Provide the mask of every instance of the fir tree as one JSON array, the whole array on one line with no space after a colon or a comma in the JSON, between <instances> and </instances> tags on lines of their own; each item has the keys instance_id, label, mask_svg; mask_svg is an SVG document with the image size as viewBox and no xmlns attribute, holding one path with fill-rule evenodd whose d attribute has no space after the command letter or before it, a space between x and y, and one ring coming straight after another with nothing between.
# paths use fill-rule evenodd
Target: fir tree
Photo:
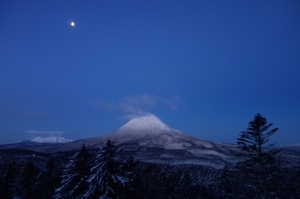
<instances>
[{"instance_id":1,"label":"fir tree","mask_svg":"<svg viewBox=\"0 0 300 199\"><path fill-rule=\"evenodd\" d=\"M288 189L284 190L290 194L285 198L300 198L300 189L299 191L300 183L300 166L296 166L292 168L291 167L292 173L291 178L290 176L288 183L287 188Z\"/></svg>"},{"instance_id":2,"label":"fir tree","mask_svg":"<svg viewBox=\"0 0 300 199\"><path fill-rule=\"evenodd\" d=\"M37 186L36 181L39 170L36 166L33 161L29 160L26 164L22 169L20 174L18 178L17 187L16 192L17 196L23 199L30 199L39 198L36 196Z\"/></svg>"},{"instance_id":3,"label":"fir tree","mask_svg":"<svg viewBox=\"0 0 300 199\"><path fill-rule=\"evenodd\" d=\"M195 193L193 191L192 180L189 175L189 174L185 172L185 173L182 174L180 178L177 186L179 190L177 191L180 191L176 194L180 195L180 198L185 199L192 198L196 197L194 195Z\"/></svg>"},{"instance_id":4,"label":"fir tree","mask_svg":"<svg viewBox=\"0 0 300 199\"><path fill-rule=\"evenodd\" d=\"M279 179L278 178L280 168L279 163L276 158L276 154L280 152L275 148L273 148L274 144L268 144L270 138L279 128L275 128L270 130L268 129L273 125L272 123L268 124L266 118L263 117L258 113L251 122L250 120L248 127L246 131L241 132L240 136L238 139L238 146L241 150L241 154L237 154L244 159L236 165L238 170L242 171L243 176L245 180L244 186L249 190L247 197L255 198L258 197L271 198L275 197L276 188L276 184Z\"/></svg>"},{"instance_id":5,"label":"fir tree","mask_svg":"<svg viewBox=\"0 0 300 199\"><path fill-rule=\"evenodd\" d=\"M52 198L55 193L55 189L60 185L60 174L61 174L60 170L60 166L58 166L54 159L55 158L50 158L47 162L45 166L45 169L41 170L37 178L37 183L38 189L36 194L40 197L38 198L45 198L43 199L50 198L48 199Z\"/></svg>"},{"instance_id":6,"label":"fir tree","mask_svg":"<svg viewBox=\"0 0 300 199\"><path fill-rule=\"evenodd\" d=\"M128 158L125 163L121 164L120 169L120 176L122 180L123 185L122 198L127 199L127 198L130 199L139 198L135 186L137 182L136 181L136 174L135 170L138 163L138 162L134 160L134 156L133 158L132 156Z\"/></svg>"},{"instance_id":7,"label":"fir tree","mask_svg":"<svg viewBox=\"0 0 300 199\"><path fill-rule=\"evenodd\" d=\"M112 141L108 140L104 147L101 148L100 152L97 156L94 165L91 170L92 173L88 181L90 184L89 189L84 196L84 198L103 198L107 199L112 198L112 199L119 198L123 198L119 195L122 191L122 182L120 177L118 173L119 164L114 160L116 153L116 147Z\"/></svg>"},{"instance_id":8,"label":"fir tree","mask_svg":"<svg viewBox=\"0 0 300 199\"><path fill-rule=\"evenodd\" d=\"M16 169L16 164L13 160L13 162L2 165L0 169L0 196L4 198L13 198L13 196L16 190L15 183L17 174Z\"/></svg>"},{"instance_id":9,"label":"fir tree","mask_svg":"<svg viewBox=\"0 0 300 199\"><path fill-rule=\"evenodd\" d=\"M90 175L90 170L91 166L92 156L88 151L84 145L83 145L80 151L74 155L70 162L65 168L63 172L62 178L61 185L62 186L57 189L56 188L56 193L54 196L55 199L68 198L82 198L84 194L88 189L89 185L87 181Z\"/></svg>"},{"instance_id":10,"label":"fir tree","mask_svg":"<svg viewBox=\"0 0 300 199\"><path fill-rule=\"evenodd\" d=\"M238 170L234 168L232 168L226 165L222 170L219 175L217 179L217 190L216 195L217 193L218 198L231 199L238 198L238 196L242 196L244 191L243 188L244 187L241 187L240 179L240 175Z\"/></svg>"},{"instance_id":11,"label":"fir tree","mask_svg":"<svg viewBox=\"0 0 300 199\"><path fill-rule=\"evenodd\" d=\"M137 192L138 192L139 196L145 199L148 199L152 198L157 197L157 195L161 194L163 187L162 188L163 182L162 177L162 168L150 163L151 164L143 164L139 170L137 177L139 185L135 187Z\"/></svg>"}]
</instances>

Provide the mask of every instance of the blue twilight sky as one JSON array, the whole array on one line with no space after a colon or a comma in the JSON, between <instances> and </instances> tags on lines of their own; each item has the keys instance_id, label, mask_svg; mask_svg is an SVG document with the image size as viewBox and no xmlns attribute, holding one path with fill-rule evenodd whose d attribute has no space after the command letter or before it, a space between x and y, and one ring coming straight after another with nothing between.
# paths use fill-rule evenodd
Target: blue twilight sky
<instances>
[{"instance_id":1,"label":"blue twilight sky","mask_svg":"<svg viewBox=\"0 0 300 199\"><path fill-rule=\"evenodd\" d=\"M152 113L168 125L191 135L208 140L235 143L240 132L246 129L249 122L258 111L280 130L270 139L280 145L300 143L300 1L248 1L240 0L220 1L133 0L128 1L106 0L85 1L73 0L26 0L1 0L0 8L0 144L9 143L41 137L58 136L73 140L101 136L118 128L134 117ZM72 21L76 22L74 28L70 25Z\"/></svg>"}]
</instances>

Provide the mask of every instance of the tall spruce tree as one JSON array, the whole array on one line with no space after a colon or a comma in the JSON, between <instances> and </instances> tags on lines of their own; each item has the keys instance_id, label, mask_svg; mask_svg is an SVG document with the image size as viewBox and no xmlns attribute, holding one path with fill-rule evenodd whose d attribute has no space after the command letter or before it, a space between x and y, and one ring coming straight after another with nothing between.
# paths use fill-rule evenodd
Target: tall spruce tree
<instances>
[{"instance_id":1,"label":"tall spruce tree","mask_svg":"<svg viewBox=\"0 0 300 199\"><path fill-rule=\"evenodd\" d=\"M241 132L240 136L237 140L238 146L242 151L238 155L243 158L242 161L238 162L236 166L239 171L243 174L245 179L244 184L248 191L248 195L245 197L258 198L271 198L275 197L278 188L277 184L279 179L280 167L279 162L276 158L276 154L280 153L278 149L274 148L274 144L268 144L270 138L279 128L268 129L273 125L272 123L268 124L267 120L259 113L255 115L253 120L249 122L247 130Z\"/></svg>"},{"instance_id":2,"label":"tall spruce tree","mask_svg":"<svg viewBox=\"0 0 300 199\"><path fill-rule=\"evenodd\" d=\"M57 163L53 157L50 157L45 166L40 172L37 178L37 185L38 189L36 193L36 194L39 198L48 199L52 198L55 193L55 189L60 186L61 165Z\"/></svg>"},{"instance_id":3,"label":"tall spruce tree","mask_svg":"<svg viewBox=\"0 0 300 199\"><path fill-rule=\"evenodd\" d=\"M226 199L232 199L236 198L235 196L235 192L240 189L238 189L237 185L239 185L235 183L235 180L236 178L234 174L235 171L228 166L227 165L221 170L223 171L219 174L217 182L217 191L218 197Z\"/></svg>"},{"instance_id":4,"label":"tall spruce tree","mask_svg":"<svg viewBox=\"0 0 300 199\"><path fill-rule=\"evenodd\" d=\"M122 187L123 189L122 194L122 198L125 199L129 199L141 198L138 196L138 192L136 189L135 184L137 183L136 176L136 168L138 163L139 162L134 160L134 157L130 156L126 161L126 162L120 165L119 169L120 175L120 179L122 179Z\"/></svg>"},{"instance_id":5,"label":"tall spruce tree","mask_svg":"<svg viewBox=\"0 0 300 199\"><path fill-rule=\"evenodd\" d=\"M13 198L14 193L16 192L16 186L15 182L17 177L17 173L16 164L13 160L11 163L6 163L8 164L1 165L0 170L0 196L4 198Z\"/></svg>"},{"instance_id":6,"label":"tall spruce tree","mask_svg":"<svg viewBox=\"0 0 300 199\"><path fill-rule=\"evenodd\" d=\"M55 190L56 194L54 196L55 199L70 198L79 199L83 198L84 193L89 189L89 185L87 181L90 175L91 164L92 162L92 157L91 153L87 150L85 146L83 145L80 151L74 155L70 161L70 162L65 168L62 175L61 187Z\"/></svg>"},{"instance_id":7,"label":"tall spruce tree","mask_svg":"<svg viewBox=\"0 0 300 199\"><path fill-rule=\"evenodd\" d=\"M115 157L117 149L114 143L108 140L104 147L101 148L100 152L97 156L94 165L91 170L92 174L88 180L89 184L89 189L84 196L84 198L101 198L110 199L121 198L123 197L119 194L122 193L122 183L121 178L118 174L119 163L115 161Z\"/></svg>"},{"instance_id":8,"label":"tall spruce tree","mask_svg":"<svg viewBox=\"0 0 300 199\"><path fill-rule=\"evenodd\" d=\"M35 193L36 193L37 189L37 181L36 181L39 171L39 170L35 164L32 160L29 160L26 164L26 165L22 167L21 172L18 178L17 183L17 188L16 190L17 198L27 199L28 198L33 199L38 198Z\"/></svg>"}]
</instances>

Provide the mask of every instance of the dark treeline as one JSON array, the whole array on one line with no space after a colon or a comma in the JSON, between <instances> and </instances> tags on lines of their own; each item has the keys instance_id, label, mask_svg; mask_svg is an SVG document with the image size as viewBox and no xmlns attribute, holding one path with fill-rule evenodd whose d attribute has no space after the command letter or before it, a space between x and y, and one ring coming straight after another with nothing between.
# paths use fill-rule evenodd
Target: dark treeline
<instances>
[{"instance_id":1,"label":"dark treeline","mask_svg":"<svg viewBox=\"0 0 300 199\"><path fill-rule=\"evenodd\" d=\"M238 139L238 145L240 149L238 156L240 160L235 165L227 166L220 170L207 167L191 165L171 165L148 163L136 161L133 157L121 157L118 148L110 139L99 151L89 150L84 146L73 155L44 157L43 161L37 157L33 156L23 161L14 161L3 163L0 168L0 198L28 199L41 198L52 198L56 199L63 198L110 198L114 199L121 198L139 199L144 198L172 198L176 199L193 198L289 198L293 199L300 198L300 167L285 165L280 161L279 151L273 145L268 143L271 137L279 128L270 129L273 124L268 124L266 119L258 113L249 124L247 130L242 132Z\"/></svg>"},{"instance_id":2,"label":"dark treeline","mask_svg":"<svg viewBox=\"0 0 300 199\"><path fill-rule=\"evenodd\" d=\"M129 198L133 199L148 198L210 198L214 195L212 188L201 179L201 175L208 177L216 175L214 171L194 166L175 166L160 164L146 163L137 161L132 157L128 157L124 159L118 157L118 149L109 139L105 146L99 151L95 153L88 150L84 146L64 163L63 158L56 159L51 156L42 166L40 161L36 157L32 157L25 163L22 161L18 163L14 161L10 163L2 164L0 170L0 192L1 198L25 198L23 199L46 198Z\"/></svg>"}]
</instances>

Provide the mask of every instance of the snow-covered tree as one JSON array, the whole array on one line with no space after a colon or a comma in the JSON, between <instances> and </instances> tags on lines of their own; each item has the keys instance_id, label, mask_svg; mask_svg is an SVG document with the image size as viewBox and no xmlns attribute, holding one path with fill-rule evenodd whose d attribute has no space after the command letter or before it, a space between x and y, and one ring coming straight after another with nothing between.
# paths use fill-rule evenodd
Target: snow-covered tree
<instances>
[{"instance_id":1,"label":"snow-covered tree","mask_svg":"<svg viewBox=\"0 0 300 199\"><path fill-rule=\"evenodd\" d=\"M238 170L227 165L226 165L219 174L216 180L216 189L215 193L217 198L231 199L238 198L238 196L242 196L245 191L241 185L241 183L239 183L240 179L239 171Z\"/></svg>"},{"instance_id":2,"label":"snow-covered tree","mask_svg":"<svg viewBox=\"0 0 300 199\"><path fill-rule=\"evenodd\" d=\"M91 174L88 180L89 184L89 189L84 196L84 198L90 198L109 199L122 198L121 194L122 192L123 179L118 173L119 163L115 161L116 147L114 143L108 140L106 144L100 149L100 153L97 156L94 165L91 170Z\"/></svg>"},{"instance_id":3,"label":"snow-covered tree","mask_svg":"<svg viewBox=\"0 0 300 199\"><path fill-rule=\"evenodd\" d=\"M13 162L8 163L0 166L0 196L4 198L12 198L16 190L15 183L16 178L17 174L16 169L16 164L13 160Z\"/></svg>"},{"instance_id":4,"label":"snow-covered tree","mask_svg":"<svg viewBox=\"0 0 300 199\"><path fill-rule=\"evenodd\" d=\"M270 198L274 196L276 190L275 186L279 178L280 168L279 162L276 158L276 154L280 151L273 147L275 144L268 144L270 138L279 128L275 128L270 130L268 129L273 125L272 123L268 124L266 119L258 113L251 122L250 120L248 127L246 131L242 131L237 141L238 145L241 150L239 156L244 159L236 165L240 172L241 170L245 181L245 186L249 192L248 197L256 198L257 196L266 198Z\"/></svg>"},{"instance_id":5,"label":"snow-covered tree","mask_svg":"<svg viewBox=\"0 0 300 199\"><path fill-rule=\"evenodd\" d=\"M299 166L296 166L289 168L289 172L290 173L286 172L285 176L287 179L287 186L284 191L286 191L283 193L287 194L283 197L286 198L291 198L293 199L300 198L300 188L299 190L300 184L300 163Z\"/></svg>"},{"instance_id":6,"label":"snow-covered tree","mask_svg":"<svg viewBox=\"0 0 300 199\"><path fill-rule=\"evenodd\" d=\"M192 198L195 193L193 191L192 180L188 173L186 172L185 172L181 174L179 181L177 185L176 184L172 185L177 188L177 193L180 197L181 198ZM174 176L174 175L175 174L171 175Z\"/></svg>"},{"instance_id":7,"label":"snow-covered tree","mask_svg":"<svg viewBox=\"0 0 300 199\"><path fill-rule=\"evenodd\" d=\"M33 161L29 160L26 164L22 169L20 174L18 178L16 191L17 197L24 199L27 198L32 198L30 199L38 198L35 193L36 193L37 187L36 181L39 170L36 166Z\"/></svg>"},{"instance_id":8,"label":"snow-covered tree","mask_svg":"<svg viewBox=\"0 0 300 199\"><path fill-rule=\"evenodd\" d=\"M119 175L122 182L122 187L123 189L122 194L122 198L124 199L131 198L129 199L139 198L135 186L137 182L136 181L136 173L135 169L138 162L134 160L134 156L133 158L132 156L128 158L125 163L122 163L119 168L120 175L119 173Z\"/></svg>"},{"instance_id":9,"label":"snow-covered tree","mask_svg":"<svg viewBox=\"0 0 300 199\"><path fill-rule=\"evenodd\" d=\"M70 198L79 199L83 198L84 193L89 189L89 184L87 181L90 176L90 172L92 159L92 155L89 152L84 145L83 145L80 151L75 154L71 159L70 162L65 168L62 175L61 187L55 190L56 194L54 196L55 199Z\"/></svg>"},{"instance_id":10,"label":"snow-covered tree","mask_svg":"<svg viewBox=\"0 0 300 199\"><path fill-rule=\"evenodd\" d=\"M45 168L41 169L39 174L37 178L37 185L38 189L36 193L39 197L45 199L50 198L48 199L52 198L55 193L55 190L60 184L61 166L51 157L47 162L45 166Z\"/></svg>"}]
</instances>

